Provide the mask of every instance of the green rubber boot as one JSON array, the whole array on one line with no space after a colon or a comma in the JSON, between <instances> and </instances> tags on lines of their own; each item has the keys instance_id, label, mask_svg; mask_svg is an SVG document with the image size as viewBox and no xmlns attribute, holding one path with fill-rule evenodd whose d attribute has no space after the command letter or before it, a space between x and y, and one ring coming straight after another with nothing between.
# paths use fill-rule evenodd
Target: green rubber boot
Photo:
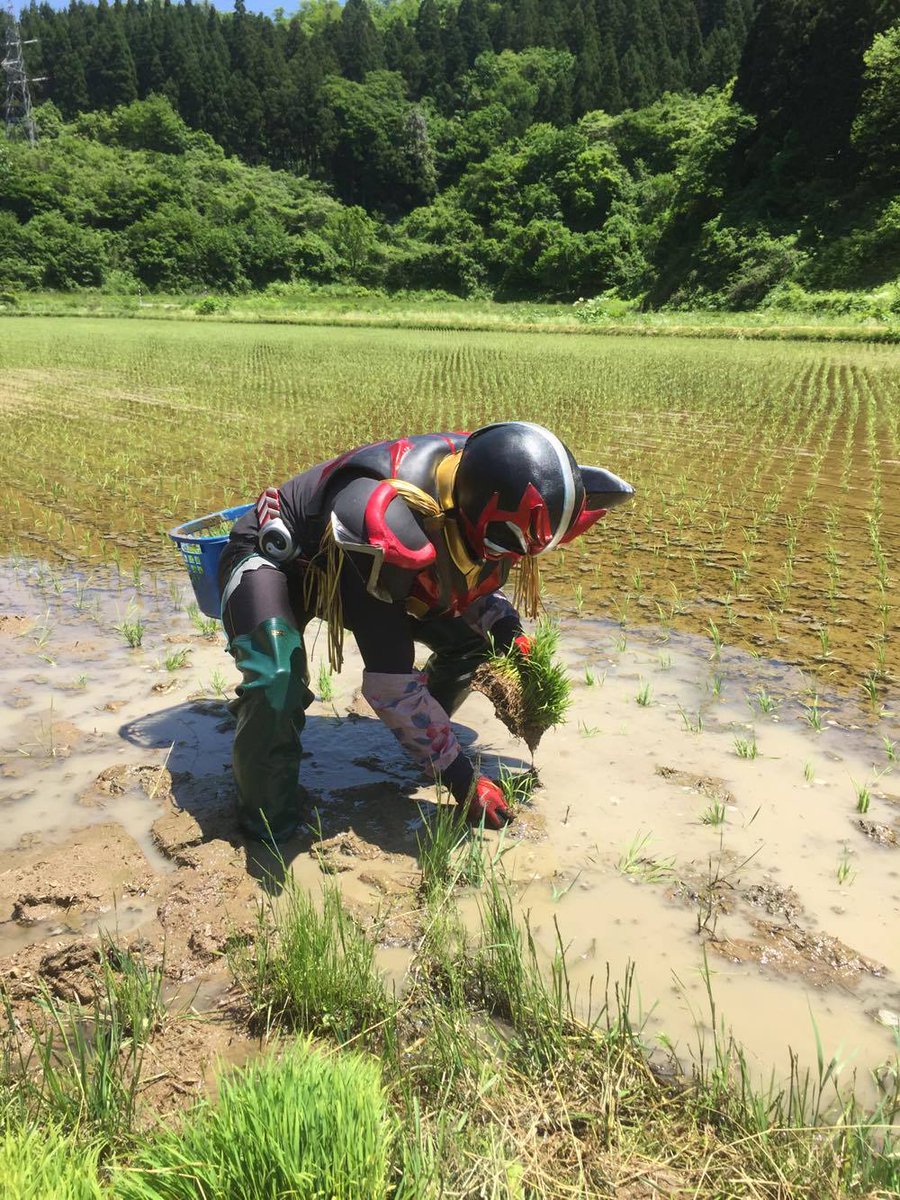
<instances>
[{"instance_id":1,"label":"green rubber boot","mask_svg":"<svg viewBox=\"0 0 900 1200\"><path fill-rule=\"evenodd\" d=\"M233 771L237 792L238 819L243 830L254 839L269 843L287 840L300 824L297 789L301 752L300 733L305 723L304 711L314 698L308 687L307 661L301 633L282 618L276 617L262 622L252 633L236 636L228 647L242 673L244 682L238 687L237 724L233 746Z\"/></svg>"}]
</instances>

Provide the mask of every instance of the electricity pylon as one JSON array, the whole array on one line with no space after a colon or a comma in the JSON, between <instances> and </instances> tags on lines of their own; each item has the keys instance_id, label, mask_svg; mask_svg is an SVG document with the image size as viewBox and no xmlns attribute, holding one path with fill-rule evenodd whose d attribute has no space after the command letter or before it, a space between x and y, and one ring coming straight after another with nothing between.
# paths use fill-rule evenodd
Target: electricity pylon
<instances>
[{"instance_id":1,"label":"electricity pylon","mask_svg":"<svg viewBox=\"0 0 900 1200\"><path fill-rule=\"evenodd\" d=\"M32 146L37 139L28 79L23 56L23 46L33 43L36 39L22 41L12 2L10 2L5 13L5 26L4 55L1 64L6 82L4 118L7 138L25 137Z\"/></svg>"}]
</instances>

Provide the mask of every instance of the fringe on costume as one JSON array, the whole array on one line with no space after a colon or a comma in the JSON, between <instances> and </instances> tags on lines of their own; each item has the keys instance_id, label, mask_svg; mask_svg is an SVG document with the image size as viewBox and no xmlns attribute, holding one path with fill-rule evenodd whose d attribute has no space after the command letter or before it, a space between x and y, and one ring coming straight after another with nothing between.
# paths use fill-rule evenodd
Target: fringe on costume
<instances>
[{"instance_id":1,"label":"fringe on costume","mask_svg":"<svg viewBox=\"0 0 900 1200\"><path fill-rule=\"evenodd\" d=\"M306 569L303 582L303 599L307 611L315 613L327 626L328 655L329 665L334 672L341 672L343 657L343 641L344 629L340 589L341 551L335 539L331 525L328 523L322 536L318 553Z\"/></svg>"},{"instance_id":2,"label":"fringe on costume","mask_svg":"<svg viewBox=\"0 0 900 1200\"><path fill-rule=\"evenodd\" d=\"M536 557L526 555L519 560L514 569L516 573L513 595L513 605L530 620L536 618L541 606L541 584L539 563Z\"/></svg>"}]
</instances>

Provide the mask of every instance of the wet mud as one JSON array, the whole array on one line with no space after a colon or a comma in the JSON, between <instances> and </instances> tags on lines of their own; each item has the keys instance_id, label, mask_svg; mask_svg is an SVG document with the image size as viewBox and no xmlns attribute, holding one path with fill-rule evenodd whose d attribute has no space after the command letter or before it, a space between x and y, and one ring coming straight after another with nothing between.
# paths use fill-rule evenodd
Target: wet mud
<instances>
[{"instance_id":1,"label":"wet mud","mask_svg":"<svg viewBox=\"0 0 900 1200\"><path fill-rule=\"evenodd\" d=\"M563 937L574 1001L586 1018L608 968L615 980L633 965L648 1043L662 1035L686 1062L712 1018L705 1001L708 974L718 1010L763 1077L789 1069L788 1046L814 1064L817 1040L852 1063L861 1097L872 1100L897 1044L893 1016L900 1012L900 863L896 765L885 747L898 739L894 715L872 716L839 696L822 696L830 715L818 733L802 717L804 677L792 667L730 652L711 662L708 642L662 631L643 633L596 621L570 620L561 641L574 689L568 723L547 734L535 759L540 784L507 831L485 835L488 853L503 864L548 964ZM352 912L375 939L382 967L398 988L422 932L418 842L438 798L420 779L358 693L360 663L351 647L332 700L309 709L298 797L305 823L278 858L242 838L235 822L228 700L238 679L220 638L203 637L170 587L127 596L145 623L142 646L130 650L116 631L125 599L120 588L96 589L91 611L72 603L79 580L48 596L22 564L0 570L0 590L7 616L0 631L0 984L23 1022L43 992L88 1005L96 993L101 932L161 967L173 1015L153 1038L155 1104L178 1107L209 1085L216 1055L238 1062L255 1052L230 989L228 950L251 935L261 903L277 902L285 869L313 892L335 880ZM457 735L488 772L527 770L532 756L499 722L487 697L474 694L459 712ZM316 680L325 641L311 628L312 678ZM750 705L761 688L780 702L765 716ZM858 784L868 784L868 811L857 812ZM754 739L757 757L743 758L735 745ZM181 666L165 665L171 652L189 648Z\"/></svg>"}]
</instances>

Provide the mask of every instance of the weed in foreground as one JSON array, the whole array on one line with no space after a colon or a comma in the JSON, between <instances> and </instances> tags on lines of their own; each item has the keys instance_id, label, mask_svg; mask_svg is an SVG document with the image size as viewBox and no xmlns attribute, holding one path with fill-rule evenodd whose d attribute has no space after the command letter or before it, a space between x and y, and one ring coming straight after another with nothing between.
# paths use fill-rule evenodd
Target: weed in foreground
<instances>
[{"instance_id":1,"label":"weed in foreground","mask_svg":"<svg viewBox=\"0 0 900 1200\"><path fill-rule=\"evenodd\" d=\"M135 1120L147 1044L164 1016L161 968L148 966L144 960L104 939L100 945L95 997L89 1009L59 1001L45 988L40 1001L44 1019L33 1021L26 1033L20 1033L6 1049L5 1075L18 1080L18 1094L25 1112L67 1130L88 1131L100 1145L112 1146L130 1136ZM8 1008L9 1029L18 1029Z\"/></svg>"},{"instance_id":2,"label":"weed in foreground","mask_svg":"<svg viewBox=\"0 0 900 1200\"><path fill-rule=\"evenodd\" d=\"M237 946L229 954L232 970L245 991L250 1006L252 1023L263 1031L277 1026L327 1035L340 1043L358 1042L380 1044L393 1034L395 1005L374 965L374 946L344 906L339 886L328 884L323 888L321 910L287 871L282 895L260 909L256 933L249 944Z\"/></svg>"}]
</instances>

